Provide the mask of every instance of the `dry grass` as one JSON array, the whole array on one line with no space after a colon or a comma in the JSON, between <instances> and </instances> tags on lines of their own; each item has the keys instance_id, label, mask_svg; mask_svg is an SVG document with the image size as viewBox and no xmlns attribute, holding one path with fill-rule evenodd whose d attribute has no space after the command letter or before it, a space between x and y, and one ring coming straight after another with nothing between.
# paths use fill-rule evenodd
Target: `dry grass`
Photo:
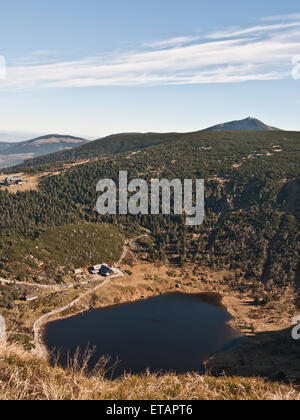
<instances>
[{"instance_id":1,"label":"dry grass","mask_svg":"<svg viewBox=\"0 0 300 420\"><path fill-rule=\"evenodd\" d=\"M45 361L38 358L33 354L22 350L15 345L0 345L0 400L7 400L146 400L150 399L159 400L300 400L300 395L292 386L282 385L278 383L271 383L255 378L234 378L224 377L218 378L193 374L178 376L171 374L160 376L147 373L142 376L126 376L114 381L104 379L103 370L99 369L93 374L89 376L85 374L85 370L80 368L74 364L67 370L63 370L57 367L50 367Z\"/></svg>"}]
</instances>

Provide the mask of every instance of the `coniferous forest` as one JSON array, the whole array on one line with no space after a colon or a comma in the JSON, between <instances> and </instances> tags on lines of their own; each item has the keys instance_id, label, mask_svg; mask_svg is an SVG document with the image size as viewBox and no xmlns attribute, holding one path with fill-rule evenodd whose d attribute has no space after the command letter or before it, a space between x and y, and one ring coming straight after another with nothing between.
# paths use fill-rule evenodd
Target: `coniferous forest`
<instances>
[{"instance_id":1,"label":"coniferous forest","mask_svg":"<svg viewBox=\"0 0 300 420\"><path fill-rule=\"evenodd\" d=\"M239 269L246 277L255 281L283 286L300 284L299 234L300 212L300 150L299 133L278 131L274 132L247 132L199 133L159 135L132 135L116 136L90 143L75 149L28 161L19 171L35 172L58 171L59 175L42 177L39 190L13 194L0 190L1 268L3 276L10 263L10 251L21 240L37 240L41 233L56 226L63 226L78 223L114 223L121 232L132 235L142 227L151 230L151 238L140 246L149 253L149 260L166 260L181 265L191 261L213 268ZM186 227L184 216L100 216L94 211L97 198L96 185L99 179L112 178L118 183L119 170L127 170L130 178L144 178L149 181L153 178L183 179L196 178L205 179L205 220L203 225L194 228ZM65 164L79 163L83 159L89 159L85 164L74 166ZM13 246L7 247L9 241Z\"/></svg>"}]
</instances>

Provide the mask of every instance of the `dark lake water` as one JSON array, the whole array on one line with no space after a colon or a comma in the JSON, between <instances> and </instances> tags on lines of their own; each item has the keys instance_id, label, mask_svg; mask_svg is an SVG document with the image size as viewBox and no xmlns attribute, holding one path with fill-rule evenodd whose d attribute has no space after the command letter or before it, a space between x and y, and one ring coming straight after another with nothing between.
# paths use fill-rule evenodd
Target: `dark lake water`
<instances>
[{"instance_id":1,"label":"dark lake water","mask_svg":"<svg viewBox=\"0 0 300 420\"><path fill-rule=\"evenodd\" d=\"M110 355L112 363L118 358L119 362L112 376L117 377L125 372L138 373L144 373L148 367L151 372L157 371L183 373L190 371L202 372L203 368L203 362L216 353L224 351L240 344L243 339L241 332L227 324L233 318L223 307L210 303L211 299L206 295L196 294L172 293L141 301L95 310L68 318L48 323L45 329L44 340L47 347L62 366L67 366L67 358L73 357L78 347L82 353L88 348L94 348L94 354L90 362L91 369L103 355Z\"/></svg>"}]
</instances>

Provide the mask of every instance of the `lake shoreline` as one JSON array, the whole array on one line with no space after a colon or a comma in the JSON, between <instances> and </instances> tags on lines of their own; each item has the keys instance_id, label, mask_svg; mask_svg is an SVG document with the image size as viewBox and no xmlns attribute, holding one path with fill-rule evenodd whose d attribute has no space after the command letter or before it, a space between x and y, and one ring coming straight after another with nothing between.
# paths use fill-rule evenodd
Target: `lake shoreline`
<instances>
[{"instance_id":1,"label":"lake shoreline","mask_svg":"<svg viewBox=\"0 0 300 420\"><path fill-rule=\"evenodd\" d=\"M207 360L207 370L217 376L224 373L235 376L254 376L259 372L264 378L282 372L287 381L294 380L300 375L296 366L297 356L294 349L289 356L272 355L272 347L276 348L276 340L289 340L290 320L295 307L291 306L287 312L287 297L282 298L282 302L278 302L275 309L261 308L254 308L248 295L240 292L231 290L228 286L220 283L220 277L224 275L225 271L212 271L190 265L187 269L178 271L178 276L161 281L158 288L156 281L155 286L150 282L151 287L147 287L149 281L144 281L143 276L164 275L173 268L162 266L155 268L153 264L139 263L131 267L123 267L131 270L134 275L124 277L120 283L117 279L102 289L97 303L93 308L98 309L115 305L117 299L112 296L117 295L118 303L127 303L140 300L142 295L147 298L166 293L178 291L175 284L179 282L181 291L189 293L204 293L215 292L223 295L223 303L233 318L230 322L231 326L244 332L246 336L245 342L237 349L230 350L214 356ZM71 312L53 318L49 321L70 317L89 310L88 302L81 302L80 307L73 308ZM192 286L189 282L193 269L197 276L206 275L206 281L198 280ZM253 324L255 332L245 329L245 325ZM272 372L268 373L268 360L272 360ZM272 313L274 315L271 324L269 319ZM296 368L291 369L290 364Z\"/></svg>"},{"instance_id":2,"label":"lake shoreline","mask_svg":"<svg viewBox=\"0 0 300 420\"><path fill-rule=\"evenodd\" d=\"M115 379L125 373L144 374L148 369L152 372L175 372L182 374L189 372L205 373L205 361L211 356L239 345L244 339L243 334L236 328L232 326L232 317L222 305L222 296L217 293L187 293L180 291L175 291L144 299L105 307L78 314L70 318L57 320L47 323L44 330L44 344L48 349L51 355L51 362L58 362L60 366L65 367L72 365L74 359L81 358L91 350L93 351L89 364L89 371L104 357L109 357L110 361L108 368L114 360L119 360L119 364L113 369Z\"/></svg>"},{"instance_id":3,"label":"lake shoreline","mask_svg":"<svg viewBox=\"0 0 300 420\"><path fill-rule=\"evenodd\" d=\"M178 291L176 287L171 290L160 292L157 294L151 295L146 298L135 298L134 300L124 301L118 304L110 304L106 306L97 306L87 309L87 308L72 312L70 307L70 313L61 314L66 311L64 310L53 315L46 313L46 320L41 322L41 323L36 330L35 334L39 342L37 353L43 358L49 360L50 353L45 343L44 337L46 326L50 323L62 320L66 320L79 315L82 315L92 310L98 310L109 309L118 306L133 304L157 297L174 293L185 293L196 296L199 296L200 300L209 304L217 306L227 312L232 318L226 324L238 332L242 332L235 323L235 319L227 308L223 303L223 296L219 293L205 290L192 293L182 291Z\"/></svg>"}]
</instances>

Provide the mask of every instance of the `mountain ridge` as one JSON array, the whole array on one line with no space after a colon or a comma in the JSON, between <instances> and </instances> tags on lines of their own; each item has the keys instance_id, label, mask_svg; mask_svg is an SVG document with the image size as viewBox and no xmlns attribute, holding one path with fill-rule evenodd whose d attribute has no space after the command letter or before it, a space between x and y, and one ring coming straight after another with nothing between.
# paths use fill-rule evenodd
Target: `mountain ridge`
<instances>
[{"instance_id":1,"label":"mountain ridge","mask_svg":"<svg viewBox=\"0 0 300 420\"><path fill-rule=\"evenodd\" d=\"M266 125L261 121L250 117L243 120L239 120L221 124L202 130L193 132L181 133L172 132L166 133L156 133L152 132L144 133L137 133L135 132L114 134L81 144L75 147L62 150L40 156L29 156L23 163L23 165L15 165L17 170L27 167L34 167L46 164L52 164L55 162L70 162L96 158L128 152L137 152L149 147L164 143L171 143L179 139L183 139L188 136L196 135L207 132L215 132L238 131L246 133L247 131L268 132L278 133L285 131Z\"/></svg>"}]
</instances>

